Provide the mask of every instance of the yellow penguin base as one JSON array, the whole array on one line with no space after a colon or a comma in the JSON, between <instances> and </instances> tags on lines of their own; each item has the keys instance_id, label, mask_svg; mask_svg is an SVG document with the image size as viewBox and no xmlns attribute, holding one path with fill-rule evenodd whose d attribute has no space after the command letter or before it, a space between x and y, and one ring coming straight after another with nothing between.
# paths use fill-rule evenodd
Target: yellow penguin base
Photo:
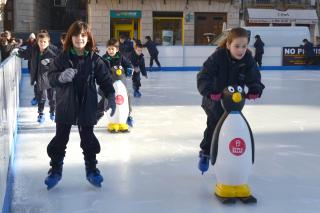
<instances>
[{"instance_id":1,"label":"yellow penguin base","mask_svg":"<svg viewBox=\"0 0 320 213\"><path fill-rule=\"evenodd\" d=\"M241 185L230 185L216 184L215 190L215 194L219 196L220 197L233 198L240 197L238 198L245 197L249 197L251 194L250 188L247 184Z\"/></svg>"},{"instance_id":2,"label":"yellow penguin base","mask_svg":"<svg viewBox=\"0 0 320 213\"><path fill-rule=\"evenodd\" d=\"M109 123L107 128L109 132L128 132L129 127L128 124L123 124Z\"/></svg>"}]
</instances>

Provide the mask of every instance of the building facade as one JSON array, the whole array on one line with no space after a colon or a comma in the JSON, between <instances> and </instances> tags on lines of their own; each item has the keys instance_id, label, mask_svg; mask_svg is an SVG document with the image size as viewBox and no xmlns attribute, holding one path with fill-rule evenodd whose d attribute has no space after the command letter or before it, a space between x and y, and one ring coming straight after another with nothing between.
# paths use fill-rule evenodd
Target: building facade
<instances>
[{"instance_id":1,"label":"building facade","mask_svg":"<svg viewBox=\"0 0 320 213\"><path fill-rule=\"evenodd\" d=\"M313 42L318 43L317 41L319 36L319 26L318 28L319 21L317 8L319 8L319 0L242 0L240 7L240 17L243 21L246 26L305 26L309 28L311 36Z\"/></svg>"},{"instance_id":2,"label":"building facade","mask_svg":"<svg viewBox=\"0 0 320 213\"><path fill-rule=\"evenodd\" d=\"M207 45L222 31L223 27L227 28L240 26L286 26L293 25L309 27L313 37L317 37L319 34L318 26L319 0L48 0L44 1L34 0L0 0L7 3L3 15L3 28L16 32L35 32L41 29L46 29L59 32L66 31L71 23L76 20L81 20L89 22L92 27L97 42L103 44L112 37L118 38L122 35L143 40L145 36L151 36L156 43L164 45Z\"/></svg>"},{"instance_id":3,"label":"building facade","mask_svg":"<svg viewBox=\"0 0 320 213\"><path fill-rule=\"evenodd\" d=\"M88 6L88 20L92 27L96 38L98 42L104 42L111 37L118 37L122 34L128 37L142 39L146 36L150 36L159 44L179 45L208 44L208 35L213 37L221 33L223 24L225 21L228 27L234 27L239 26L239 15L240 1L234 0L218 0L214 1L206 0L137 0L126 0L116 1L112 0L98 1L91 0Z\"/></svg>"}]
</instances>

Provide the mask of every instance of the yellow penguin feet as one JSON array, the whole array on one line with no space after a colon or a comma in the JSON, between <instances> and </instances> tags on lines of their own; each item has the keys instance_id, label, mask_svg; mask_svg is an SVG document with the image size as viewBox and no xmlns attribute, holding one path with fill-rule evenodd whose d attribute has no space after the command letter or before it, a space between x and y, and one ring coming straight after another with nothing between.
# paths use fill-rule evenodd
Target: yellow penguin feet
<instances>
[{"instance_id":1,"label":"yellow penguin feet","mask_svg":"<svg viewBox=\"0 0 320 213\"><path fill-rule=\"evenodd\" d=\"M122 132L129 132L129 128L128 124L119 124L119 131Z\"/></svg>"},{"instance_id":2,"label":"yellow penguin feet","mask_svg":"<svg viewBox=\"0 0 320 213\"><path fill-rule=\"evenodd\" d=\"M257 201L257 199L251 195L251 192L249 186L246 184L242 185L238 185L234 186L235 185L230 185L216 184L215 190L215 194L220 201L225 204L231 203L235 203L236 201L236 199L238 199L244 203L256 203Z\"/></svg>"},{"instance_id":3,"label":"yellow penguin feet","mask_svg":"<svg viewBox=\"0 0 320 213\"><path fill-rule=\"evenodd\" d=\"M113 123L109 123L107 129L108 131L112 133L116 133L119 132L120 128L120 125L118 124Z\"/></svg>"},{"instance_id":4,"label":"yellow penguin feet","mask_svg":"<svg viewBox=\"0 0 320 213\"><path fill-rule=\"evenodd\" d=\"M124 132L122 133L129 132L129 128L128 124L120 124L110 123L107 128L109 132L113 133Z\"/></svg>"}]
</instances>

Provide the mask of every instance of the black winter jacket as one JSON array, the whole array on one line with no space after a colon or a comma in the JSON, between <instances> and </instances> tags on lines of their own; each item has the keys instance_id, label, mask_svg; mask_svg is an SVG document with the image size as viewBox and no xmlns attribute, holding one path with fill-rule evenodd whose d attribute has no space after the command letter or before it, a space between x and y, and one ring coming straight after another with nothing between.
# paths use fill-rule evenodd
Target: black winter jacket
<instances>
[{"instance_id":1,"label":"black winter jacket","mask_svg":"<svg viewBox=\"0 0 320 213\"><path fill-rule=\"evenodd\" d=\"M221 103L210 100L210 94L215 93L221 93L226 86L235 84L239 85L243 87L246 85L249 89L249 93L261 95L264 88L264 86L261 82L261 75L251 54L248 50L244 57L240 60L235 60L231 58L229 51L225 48L221 48L217 50L205 61L201 70L197 75L197 86L200 93L203 97L202 106L207 113L210 112L214 113L216 109L221 110Z\"/></svg>"},{"instance_id":2,"label":"black winter jacket","mask_svg":"<svg viewBox=\"0 0 320 213\"><path fill-rule=\"evenodd\" d=\"M130 54L129 59L131 62L134 68L135 67L139 67L140 70L143 76L147 76L147 72L145 67L145 63L144 56L143 54L139 55L137 55L135 51L134 51Z\"/></svg>"},{"instance_id":3,"label":"black winter jacket","mask_svg":"<svg viewBox=\"0 0 320 213\"><path fill-rule=\"evenodd\" d=\"M102 59L95 53L90 52L87 56L84 56L84 61L81 70L77 72L72 82L66 83L60 83L58 79L60 75L65 69L70 68L79 69L75 63L77 58L71 55L73 53L67 52L63 52L53 62L48 76L50 83L56 90L56 122L59 123L87 126L95 125L97 122L96 116L98 99L97 95L96 82L99 86L99 89L103 92L106 97L115 93L109 71ZM84 91L78 91L80 87Z\"/></svg>"},{"instance_id":4,"label":"black winter jacket","mask_svg":"<svg viewBox=\"0 0 320 213\"><path fill-rule=\"evenodd\" d=\"M303 45L304 51L304 55L305 53L306 57L311 58L316 56L316 55L313 48L313 43L312 43L308 41Z\"/></svg>"},{"instance_id":5,"label":"black winter jacket","mask_svg":"<svg viewBox=\"0 0 320 213\"><path fill-rule=\"evenodd\" d=\"M150 56L153 57L154 57L158 56L159 52L158 51L155 43L151 40L150 40L146 42L143 46L147 48L148 51Z\"/></svg>"},{"instance_id":6,"label":"black winter jacket","mask_svg":"<svg viewBox=\"0 0 320 213\"><path fill-rule=\"evenodd\" d=\"M39 47L36 43L35 45L28 47L26 50L20 49L18 53L18 56L30 61L30 80L31 85L34 85L35 81L40 89L40 90L44 90L50 88L50 86L47 81L48 81L47 76L49 70L50 64L58 54L58 50L55 46L50 44L47 48L43 53L41 56ZM40 62L43 60L48 60L48 64L42 63Z\"/></svg>"},{"instance_id":7,"label":"black winter jacket","mask_svg":"<svg viewBox=\"0 0 320 213\"><path fill-rule=\"evenodd\" d=\"M132 52L134 51L133 44L134 43L129 40L125 40L122 44L121 41L119 45L119 50L120 52L123 56L128 57L131 53Z\"/></svg>"},{"instance_id":8,"label":"black winter jacket","mask_svg":"<svg viewBox=\"0 0 320 213\"><path fill-rule=\"evenodd\" d=\"M255 50L255 54L260 54L260 55L264 54L264 44L262 40L258 38L255 42L254 44Z\"/></svg>"}]
</instances>

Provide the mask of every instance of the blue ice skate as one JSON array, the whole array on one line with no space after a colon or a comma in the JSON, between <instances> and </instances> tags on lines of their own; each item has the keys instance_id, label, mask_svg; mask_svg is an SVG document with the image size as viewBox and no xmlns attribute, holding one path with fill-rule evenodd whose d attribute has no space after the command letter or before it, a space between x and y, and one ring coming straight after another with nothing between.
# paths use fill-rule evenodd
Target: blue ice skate
<instances>
[{"instance_id":1,"label":"blue ice skate","mask_svg":"<svg viewBox=\"0 0 320 213\"><path fill-rule=\"evenodd\" d=\"M34 97L31 101L31 105L34 106L38 104L38 102L36 98Z\"/></svg>"},{"instance_id":2,"label":"blue ice skate","mask_svg":"<svg viewBox=\"0 0 320 213\"><path fill-rule=\"evenodd\" d=\"M49 190L58 184L58 183L61 179L62 175L62 167L63 163L62 162L54 165L52 165L52 167L48 172L48 176L46 178L44 182L47 186L47 190Z\"/></svg>"},{"instance_id":3,"label":"blue ice skate","mask_svg":"<svg viewBox=\"0 0 320 213\"><path fill-rule=\"evenodd\" d=\"M199 156L200 160L199 158L198 168L202 173L202 174L207 171L209 167L209 164L210 156L203 153L205 152L201 150L199 153Z\"/></svg>"},{"instance_id":4,"label":"blue ice skate","mask_svg":"<svg viewBox=\"0 0 320 213\"><path fill-rule=\"evenodd\" d=\"M96 164L97 162L96 160L94 161L85 161L86 169L86 175L87 179L93 186L97 187L101 187L101 183L103 182L103 178L101 174L100 173L99 169L96 168Z\"/></svg>"},{"instance_id":5,"label":"blue ice skate","mask_svg":"<svg viewBox=\"0 0 320 213\"><path fill-rule=\"evenodd\" d=\"M127 121L126 123L131 127L133 127L134 123L133 118L130 116L128 116Z\"/></svg>"},{"instance_id":6,"label":"blue ice skate","mask_svg":"<svg viewBox=\"0 0 320 213\"><path fill-rule=\"evenodd\" d=\"M134 90L134 96L135 98L139 98L143 95L138 91L140 90Z\"/></svg>"},{"instance_id":7,"label":"blue ice skate","mask_svg":"<svg viewBox=\"0 0 320 213\"><path fill-rule=\"evenodd\" d=\"M42 113L40 113L37 118L37 122L41 123L40 124L44 123L45 119L45 115Z\"/></svg>"},{"instance_id":8,"label":"blue ice skate","mask_svg":"<svg viewBox=\"0 0 320 213\"><path fill-rule=\"evenodd\" d=\"M52 112L50 114L50 119L53 121L55 121L55 114L56 113Z\"/></svg>"}]
</instances>

